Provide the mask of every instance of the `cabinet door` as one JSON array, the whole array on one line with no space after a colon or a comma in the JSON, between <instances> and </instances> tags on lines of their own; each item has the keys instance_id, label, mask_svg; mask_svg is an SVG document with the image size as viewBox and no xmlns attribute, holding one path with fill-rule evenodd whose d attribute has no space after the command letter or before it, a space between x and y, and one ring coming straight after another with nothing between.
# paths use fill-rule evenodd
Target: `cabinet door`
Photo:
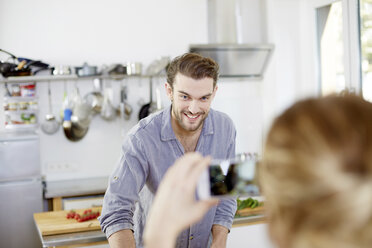
<instances>
[{"instance_id":1,"label":"cabinet door","mask_svg":"<svg viewBox=\"0 0 372 248\"><path fill-rule=\"evenodd\" d=\"M251 247L270 248L275 248L275 247L270 240L267 233L267 224L256 224L254 225L250 225L238 227L233 227L230 232L228 236L227 244L227 248Z\"/></svg>"},{"instance_id":2,"label":"cabinet door","mask_svg":"<svg viewBox=\"0 0 372 248\"><path fill-rule=\"evenodd\" d=\"M23 178L27 178L40 176L40 164L39 143L39 139L35 139L13 140L12 139L4 140L0 140L0 181L7 180L11 180Z\"/></svg>"},{"instance_id":3,"label":"cabinet door","mask_svg":"<svg viewBox=\"0 0 372 248\"><path fill-rule=\"evenodd\" d=\"M43 210L42 206L43 202L42 197L42 184L40 180L26 180L22 181L17 181L4 183L0 183L0 224L0 247L15 248L23 247L32 248L40 248L41 244L37 229L33 220L33 214L37 212L42 212Z\"/></svg>"}]
</instances>

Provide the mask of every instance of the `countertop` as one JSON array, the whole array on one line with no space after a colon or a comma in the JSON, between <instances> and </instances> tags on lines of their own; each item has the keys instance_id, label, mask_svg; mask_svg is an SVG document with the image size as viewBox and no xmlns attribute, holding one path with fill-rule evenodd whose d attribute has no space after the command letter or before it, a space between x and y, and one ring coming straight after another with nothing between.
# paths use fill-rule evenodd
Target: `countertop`
<instances>
[{"instance_id":1,"label":"countertop","mask_svg":"<svg viewBox=\"0 0 372 248\"><path fill-rule=\"evenodd\" d=\"M84 244L98 242L106 241L106 237L104 233L100 230L88 231L72 233L64 234L53 235L43 236L40 233L39 229L38 229L41 240L43 247L67 246L68 245ZM232 228L241 226L250 225L260 224L266 222L264 215L254 215L252 216L235 218L233 224Z\"/></svg>"}]
</instances>

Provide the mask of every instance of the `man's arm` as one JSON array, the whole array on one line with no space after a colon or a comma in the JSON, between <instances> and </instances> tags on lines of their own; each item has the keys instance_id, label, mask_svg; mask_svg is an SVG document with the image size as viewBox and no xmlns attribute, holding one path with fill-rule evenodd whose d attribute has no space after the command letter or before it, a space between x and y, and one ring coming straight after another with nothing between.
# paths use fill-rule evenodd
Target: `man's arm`
<instances>
[{"instance_id":1,"label":"man's arm","mask_svg":"<svg viewBox=\"0 0 372 248\"><path fill-rule=\"evenodd\" d=\"M111 235L108 240L110 247L111 248L135 248L135 241L133 233L130 229L123 229L125 230L121 230Z\"/></svg>"},{"instance_id":2,"label":"man's arm","mask_svg":"<svg viewBox=\"0 0 372 248\"><path fill-rule=\"evenodd\" d=\"M135 137L125 139L122 156L116 168L111 175L109 179L108 187L105 194L100 218L99 219L102 231L104 232L112 247L135 247L135 243L132 231L134 227L133 216L135 209L135 203L138 201L139 193L144 186L147 175L147 161L140 144Z\"/></svg>"},{"instance_id":3,"label":"man's arm","mask_svg":"<svg viewBox=\"0 0 372 248\"><path fill-rule=\"evenodd\" d=\"M226 246L227 237L228 233L228 229L222 225L214 224L212 227L212 234L213 238L211 246L211 248L225 248Z\"/></svg>"}]
</instances>

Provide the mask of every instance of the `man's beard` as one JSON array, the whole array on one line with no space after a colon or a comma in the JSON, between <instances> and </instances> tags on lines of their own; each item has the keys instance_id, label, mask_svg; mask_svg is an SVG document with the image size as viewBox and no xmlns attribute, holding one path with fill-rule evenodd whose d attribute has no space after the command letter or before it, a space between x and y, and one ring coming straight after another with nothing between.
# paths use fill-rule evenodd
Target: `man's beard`
<instances>
[{"instance_id":1,"label":"man's beard","mask_svg":"<svg viewBox=\"0 0 372 248\"><path fill-rule=\"evenodd\" d=\"M178 110L177 113L174 107L172 107L172 111L178 124L185 130L188 131L195 131L199 129L203 124L209 113L209 110L206 114L206 112L199 112L195 115L199 115L201 116L197 118L202 118L196 126L190 126L185 124L183 119L182 118L185 113L187 114L194 115L196 114L193 114L188 111L183 111L179 112ZM186 116L185 118L187 118Z\"/></svg>"}]
</instances>

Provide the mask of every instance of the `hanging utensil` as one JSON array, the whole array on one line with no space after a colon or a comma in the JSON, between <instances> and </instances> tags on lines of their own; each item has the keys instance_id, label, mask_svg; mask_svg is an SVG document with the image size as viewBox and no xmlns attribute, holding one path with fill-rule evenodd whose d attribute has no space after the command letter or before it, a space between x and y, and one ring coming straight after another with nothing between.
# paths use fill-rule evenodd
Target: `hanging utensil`
<instances>
[{"instance_id":1,"label":"hanging utensil","mask_svg":"<svg viewBox=\"0 0 372 248\"><path fill-rule=\"evenodd\" d=\"M114 119L115 119L117 110L114 108L110 100L110 96L112 96L112 88L110 87L105 87L104 92L104 96L103 103L100 115L104 119L110 121Z\"/></svg>"},{"instance_id":2,"label":"hanging utensil","mask_svg":"<svg viewBox=\"0 0 372 248\"><path fill-rule=\"evenodd\" d=\"M71 117L71 121L82 128L88 128L91 120L91 109L89 105L83 100L81 96L78 88L76 84L75 87L75 94L73 99L74 103L73 110L73 114Z\"/></svg>"},{"instance_id":3,"label":"hanging utensil","mask_svg":"<svg viewBox=\"0 0 372 248\"><path fill-rule=\"evenodd\" d=\"M152 76L150 76L149 81L149 93L150 99L149 103L144 104L141 108L139 112L139 120L140 120L146 117L150 114L151 114L152 110L152 108L151 110L153 104L152 103L152 80L153 80Z\"/></svg>"},{"instance_id":4,"label":"hanging utensil","mask_svg":"<svg viewBox=\"0 0 372 248\"><path fill-rule=\"evenodd\" d=\"M88 131L91 118L91 110L90 106L83 101L80 95L79 90L75 83L75 91L72 100L68 103L68 107L64 109L64 119L63 124L64 132L67 138L72 141L78 141L84 137Z\"/></svg>"},{"instance_id":5,"label":"hanging utensil","mask_svg":"<svg viewBox=\"0 0 372 248\"><path fill-rule=\"evenodd\" d=\"M93 92L91 92L85 95L84 98L84 99L86 102L91 108L94 114L100 113L102 109L103 101L104 98L101 92L102 90L102 83L101 79L97 78L96 77L93 81L94 88Z\"/></svg>"},{"instance_id":6,"label":"hanging utensil","mask_svg":"<svg viewBox=\"0 0 372 248\"><path fill-rule=\"evenodd\" d=\"M120 100L121 98L120 105L120 111L121 117L125 119L125 120L129 120L132 113L132 109L131 105L127 102L127 87L122 85L121 84L120 96Z\"/></svg>"},{"instance_id":7,"label":"hanging utensil","mask_svg":"<svg viewBox=\"0 0 372 248\"><path fill-rule=\"evenodd\" d=\"M48 112L45 117L45 121L41 124L41 128L43 132L49 135L56 133L58 130L60 125L59 124L56 119L56 118L53 113L51 100L51 96L50 81L48 81L48 103L49 107Z\"/></svg>"},{"instance_id":8,"label":"hanging utensil","mask_svg":"<svg viewBox=\"0 0 372 248\"><path fill-rule=\"evenodd\" d=\"M158 80L159 82L159 77L156 84L155 94L156 92L156 109L153 111L156 112L162 110L163 107L162 106L161 94L158 83L159 83Z\"/></svg>"}]
</instances>

